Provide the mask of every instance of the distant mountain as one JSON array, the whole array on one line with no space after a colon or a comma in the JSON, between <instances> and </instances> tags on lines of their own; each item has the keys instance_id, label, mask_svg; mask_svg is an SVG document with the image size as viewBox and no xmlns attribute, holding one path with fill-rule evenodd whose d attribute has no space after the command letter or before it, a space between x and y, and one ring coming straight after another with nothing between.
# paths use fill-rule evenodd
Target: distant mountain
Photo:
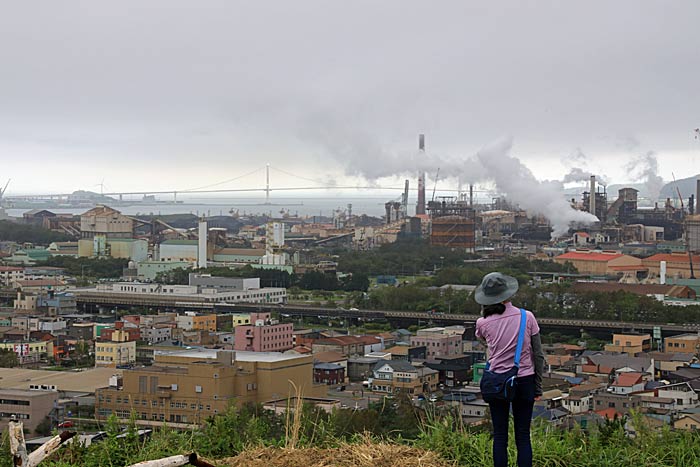
<instances>
[{"instance_id":1,"label":"distant mountain","mask_svg":"<svg viewBox=\"0 0 700 467\"><path fill-rule=\"evenodd\" d=\"M699 177L700 179L700 174L688 178L680 179L675 182L671 182L667 184L662 188L660 196L662 198L668 198L677 199L678 195L676 188L676 185L680 190L685 203L691 194L696 194L696 182Z\"/></svg>"}]
</instances>

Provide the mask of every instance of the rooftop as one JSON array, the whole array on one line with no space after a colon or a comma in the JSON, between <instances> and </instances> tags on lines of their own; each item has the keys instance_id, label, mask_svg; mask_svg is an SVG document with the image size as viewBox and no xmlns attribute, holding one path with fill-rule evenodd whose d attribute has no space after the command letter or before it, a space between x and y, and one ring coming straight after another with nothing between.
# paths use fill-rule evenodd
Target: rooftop
<instances>
[{"instance_id":1,"label":"rooftop","mask_svg":"<svg viewBox=\"0 0 700 467\"><path fill-rule=\"evenodd\" d=\"M293 360L306 357L301 355L291 354L286 354L275 352L262 352L240 351L235 351L235 360L242 362L276 362ZM195 348L197 349L173 350L155 350L154 355L181 357L195 359L216 359L218 349Z\"/></svg>"},{"instance_id":2,"label":"rooftop","mask_svg":"<svg viewBox=\"0 0 700 467\"><path fill-rule=\"evenodd\" d=\"M555 259L571 260L594 261L601 262L605 262L624 256L620 253L614 252L583 251L582 251L571 251L558 256Z\"/></svg>"},{"instance_id":3,"label":"rooftop","mask_svg":"<svg viewBox=\"0 0 700 467\"><path fill-rule=\"evenodd\" d=\"M56 385L59 391L94 392L96 388L103 387L108 383L110 377L115 374L120 374L121 370L116 370L112 368L97 368L78 371L55 371L9 368L0 368L0 378L2 386L9 389L29 389L29 386L34 384L41 385Z\"/></svg>"}]
</instances>

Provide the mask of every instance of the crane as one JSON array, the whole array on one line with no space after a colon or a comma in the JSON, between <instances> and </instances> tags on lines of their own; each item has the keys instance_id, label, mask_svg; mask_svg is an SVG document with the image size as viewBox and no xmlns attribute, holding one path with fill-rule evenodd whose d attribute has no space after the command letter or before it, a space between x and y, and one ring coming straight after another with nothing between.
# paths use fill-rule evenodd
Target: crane
<instances>
[{"instance_id":1,"label":"crane","mask_svg":"<svg viewBox=\"0 0 700 467\"><path fill-rule=\"evenodd\" d=\"M11 177L6 183L3 189L1 190L0 191L0 200L2 200L3 196L4 195L11 180Z\"/></svg>"}]
</instances>

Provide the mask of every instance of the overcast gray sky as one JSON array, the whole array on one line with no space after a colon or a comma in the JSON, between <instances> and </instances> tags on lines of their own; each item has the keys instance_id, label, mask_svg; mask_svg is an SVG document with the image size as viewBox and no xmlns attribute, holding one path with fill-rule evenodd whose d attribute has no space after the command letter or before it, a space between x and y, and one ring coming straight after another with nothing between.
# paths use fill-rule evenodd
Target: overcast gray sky
<instances>
[{"instance_id":1,"label":"overcast gray sky","mask_svg":"<svg viewBox=\"0 0 700 467\"><path fill-rule=\"evenodd\" d=\"M663 178L690 176L700 172L700 142L693 140L692 129L700 126L700 1L505 2L427 1L287 1L265 2L152 0L99 2L66 0L37 2L0 1L0 137L1 179L13 178L10 193L95 189L103 178L107 190L191 188L210 184L260 168L266 163L312 179L355 184L368 172L366 164L415 150L417 133L426 132L430 157L468 158L484 145L504 136L513 137L513 152L541 179L563 177L574 165L607 175L613 182L633 179L624 166L635 156L655 150ZM275 184L290 186L304 182L276 173ZM227 186L258 186L264 178L259 175Z\"/></svg>"}]
</instances>

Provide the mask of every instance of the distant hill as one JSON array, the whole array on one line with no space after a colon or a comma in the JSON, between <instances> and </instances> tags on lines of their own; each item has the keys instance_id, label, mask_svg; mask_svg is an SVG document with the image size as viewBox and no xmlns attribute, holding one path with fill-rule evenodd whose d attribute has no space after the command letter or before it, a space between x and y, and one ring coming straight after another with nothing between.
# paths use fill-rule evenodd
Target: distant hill
<instances>
[{"instance_id":1,"label":"distant hill","mask_svg":"<svg viewBox=\"0 0 700 467\"><path fill-rule=\"evenodd\" d=\"M662 188L660 197L667 198L677 199L678 195L676 189L677 185L685 202L686 202L691 194L695 194L696 190L696 181L700 176L700 174L688 178L680 179L675 182L671 182L667 184Z\"/></svg>"}]
</instances>

